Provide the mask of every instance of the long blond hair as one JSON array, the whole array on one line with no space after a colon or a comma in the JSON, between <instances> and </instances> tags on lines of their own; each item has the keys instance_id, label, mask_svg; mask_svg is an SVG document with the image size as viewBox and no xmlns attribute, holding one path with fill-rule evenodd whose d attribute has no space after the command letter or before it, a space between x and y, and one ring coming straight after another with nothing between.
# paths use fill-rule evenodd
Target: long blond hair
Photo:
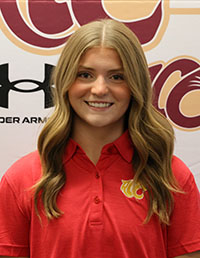
<instances>
[{"instance_id":1,"label":"long blond hair","mask_svg":"<svg viewBox=\"0 0 200 258\"><path fill-rule=\"evenodd\" d=\"M106 19L92 22L79 28L68 40L62 52L53 74L53 80L55 85L54 98L55 109L54 112L44 127L38 139L38 150L41 158L42 170L42 176L39 182L35 186L35 204L36 212L39 213L37 208L39 196L41 196L46 215L50 219L59 217L62 213L57 206L56 201L58 193L66 182L66 178L62 160L65 148L70 136L72 125L72 112L68 98L68 90L75 80L77 75L79 62L83 54L89 49L95 46L101 46L115 49L118 53L123 64L124 74L132 95L130 107L128 115L128 129L135 149L135 153L133 159L134 183L140 182L148 191L149 195L149 210L147 215L146 222L150 219L153 214L157 214L161 222L168 224L170 214L173 208L173 199L172 192L178 191L171 167L174 139L173 129L167 120L152 106L152 96L151 81L145 56L141 46L137 38L132 31L123 24L113 20Z\"/></svg>"}]
</instances>

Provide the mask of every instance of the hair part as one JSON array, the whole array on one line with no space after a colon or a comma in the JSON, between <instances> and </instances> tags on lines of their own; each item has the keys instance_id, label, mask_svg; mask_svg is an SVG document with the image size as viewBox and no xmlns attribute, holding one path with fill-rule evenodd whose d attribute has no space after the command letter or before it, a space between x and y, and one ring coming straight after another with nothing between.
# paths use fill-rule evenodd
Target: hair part
<instances>
[{"instance_id":1,"label":"hair part","mask_svg":"<svg viewBox=\"0 0 200 258\"><path fill-rule=\"evenodd\" d=\"M80 59L86 51L94 47L103 47L115 49L121 59L124 71L124 75L131 92L131 101L128 113L128 129L135 149L135 153L133 159L134 179L133 184L139 182L148 190L149 198L149 208L146 220L147 223L153 214L156 214L162 223L169 224L169 217L173 208L173 192L180 192L172 172L171 165L171 161L173 152L174 136L173 130L167 119L160 114L152 105L152 95L151 82L147 62L141 45L134 33L123 24L114 20L104 19L87 24L78 29L68 40L62 52L57 65L53 73L53 81L55 85L54 96L54 100L55 108L54 112L44 127L38 139L38 150L40 155L42 167L42 176L35 186L35 194L34 199L36 211L39 216L38 202L41 197L46 216L50 219L59 217L62 213L57 206L56 200L59 193L66 181L66 173L63 167L63 157L65 149L71 133L73 116L68 97L68 90L74 82L77 75Z\"/></svg>"}]
</instances>

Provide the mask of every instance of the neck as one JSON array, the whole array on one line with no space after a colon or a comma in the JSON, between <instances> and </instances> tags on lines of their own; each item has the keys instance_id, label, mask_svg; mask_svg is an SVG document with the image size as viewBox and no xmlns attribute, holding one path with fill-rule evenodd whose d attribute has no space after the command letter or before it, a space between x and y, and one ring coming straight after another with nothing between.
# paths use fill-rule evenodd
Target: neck
<instances>
[{"instance_id":1,"label":"neck","mask_svg":"<svg viewBox=\"0 0 200 258\"><path fill-rule=\"evenodd\" d=\"M124 126L118 127L114 125L110 125L105 127L100 127L100 128L87 125L79 122L77 126L75 121L73 125L72 135L72 139L73 139L80 145L87 155L90 160L95 164L98 162L103 146L114 141L122 135L124 131Z\"/></svg>"}]
</instances>

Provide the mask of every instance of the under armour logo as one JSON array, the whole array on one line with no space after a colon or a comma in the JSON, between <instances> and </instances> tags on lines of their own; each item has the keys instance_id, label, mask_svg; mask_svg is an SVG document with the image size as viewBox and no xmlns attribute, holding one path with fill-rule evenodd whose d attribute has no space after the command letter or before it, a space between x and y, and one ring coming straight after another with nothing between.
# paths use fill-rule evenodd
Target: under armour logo
<instances>
[{"instance_id":1,"label":"under armour logo","mask_svg":"<svg viewBox=\"0 0 200 258\"><path fill-rule=\"evenodd\" d=\"M41 82L36 80L28 79L17 80L12 82L11 83L8 77L9 68L8 70L8 64L2 64L4 65L0 65L0 107L7 108L9 107L9 94L10 90L11 90L23 93L27 93L36 92L42 90L44 93L44 108L49 108L53 106L52 98L51 93L50 77L52 70L54 66L47 64L45 64L45 70L44 81ZM16 85L20 83L24 83L24 82L28 83L32 83L38 85L38 87L37 88L29 89L21 89L16 87Z\"/></svg>"}]
</instances>

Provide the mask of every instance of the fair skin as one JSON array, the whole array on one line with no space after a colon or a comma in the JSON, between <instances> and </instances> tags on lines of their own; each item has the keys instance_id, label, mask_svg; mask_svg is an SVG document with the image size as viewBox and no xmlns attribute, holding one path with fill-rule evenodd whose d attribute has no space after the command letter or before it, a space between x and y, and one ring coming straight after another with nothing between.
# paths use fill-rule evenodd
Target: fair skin
<instances>
[{"instance_id":1,"label":"fair skin","mask_svg":"<svg viewBox=\"0 0 200 258\"><path fill-rule=\"evenodd\" d=\"M131 96L130 91L125 80L121 61L116 51L112 49L100 47L96 47L87 51L81 59L79 65L78 74L76 80L69 90L68 94L70 103L75 113L73 119L73 129L72 138L79 143L93 163L96 164L99 158L101 150L104 145L113 141L122 135L124 131L124 124L125 114L129 105Z\"/></svg>"}]
</instances>

